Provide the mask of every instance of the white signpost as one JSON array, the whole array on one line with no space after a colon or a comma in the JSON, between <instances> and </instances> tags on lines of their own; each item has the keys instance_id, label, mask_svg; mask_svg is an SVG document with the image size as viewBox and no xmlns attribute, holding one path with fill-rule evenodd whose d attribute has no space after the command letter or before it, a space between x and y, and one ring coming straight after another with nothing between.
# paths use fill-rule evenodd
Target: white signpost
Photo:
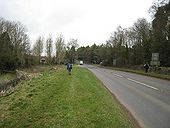
<instances>
[{"instance_id":1,"label":"white signpost","mask_svg":"<svg viewBox=\"0 0 170 128\"><path fill-rule=\"evenodd\" d=\"M116 59L113 59L113 66L116 66Z\"/></svg>"},{"instance_id":2,"label":"white signpost","mask_svg":"<svg viewBox=\"0 0 170 128\"><path fill-rule=\"evenodd\" d=\"M159 53L152 53L152 58L151 65L154 66L160 66L159 55Z\"/></svg>"}]
</instances>

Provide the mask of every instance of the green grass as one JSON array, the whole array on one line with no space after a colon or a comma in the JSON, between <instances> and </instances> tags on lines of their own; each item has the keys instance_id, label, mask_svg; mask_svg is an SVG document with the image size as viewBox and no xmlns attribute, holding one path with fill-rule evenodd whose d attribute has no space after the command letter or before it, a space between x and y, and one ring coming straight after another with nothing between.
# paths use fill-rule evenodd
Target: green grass
<instances>
[{"instance_id":1,"label":"green grass","mask_svg":"<svg viewBox=\"0 0 170 128\"><path fill-rule=\"evenodd\" d=\"M14 73L3 73L5 74L0 74L0 82L5 81L6 81L16 78L16 74Z\"/></svg>"},{"instance_id":2,"label":"green grass","mask_svg":"<svg viewBox=\"0 0 170 128\"><path fill-rule=\"evenodd\" d=\"M166 74L163 74L155 72L151 72L145 73L145 71L143 70L136 70L123 68L109 67L100 66L102 67L111 69L116 70L128 72L139 74L153 77L167 80L170 80L170 75Z\"/></svg>"},{"instance_id":3,"label":"green grass","mask_svg":"<svg viewBox=\"0 0 170 128\"><path fill-rule=\"evenodd\" d=\"M73 67L73 71L71 77L64 68L61 68L56 71L48 71L44 72L38 77L34 78L30 81L25 82L19 85L15 89L15 91L7 96L0 97L0 127L7 128L21 128L25 127L36 128L42 128L46 127L53 128L127 128L134 127L132 123L128 118L128 117L114 98L103 86L99 80L92 74L88 70L81 68L77 67Z\"/></svg>"}]
</instances>

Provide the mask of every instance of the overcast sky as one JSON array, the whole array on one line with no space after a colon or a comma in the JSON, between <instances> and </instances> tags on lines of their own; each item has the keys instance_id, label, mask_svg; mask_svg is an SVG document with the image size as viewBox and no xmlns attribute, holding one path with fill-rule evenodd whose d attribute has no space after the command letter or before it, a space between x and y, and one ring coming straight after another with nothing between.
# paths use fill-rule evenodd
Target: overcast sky
<instances>
[{"instance_id":1,"label":"overcast sky","mask_svg":"<svg viewBox=\"0 0 170 128\"><path fill-rule=\"evenodd\" d=\"M85 46L95 44L93 43L99 44L104 43L110 36L112 32L116 30L116 28L120 25L123 27L129 27L139 18L143 18L149 19L148 11L153 1L154 0L0 0L0 16L8 20L19 21L26 26L27 30L28 30L28 34L32 42L40 35L46 37L50 34L56 38L59 34L63 34L67 42L71 38L78 39L80 46Z\"/></svg>"}]
</instances>

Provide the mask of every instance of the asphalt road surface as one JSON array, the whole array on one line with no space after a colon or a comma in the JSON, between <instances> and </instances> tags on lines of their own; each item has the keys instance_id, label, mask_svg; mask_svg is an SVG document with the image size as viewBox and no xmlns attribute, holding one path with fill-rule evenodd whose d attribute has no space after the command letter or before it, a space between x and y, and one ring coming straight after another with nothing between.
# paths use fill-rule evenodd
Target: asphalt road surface
<instances>
[{"instance_id":1,"label":"asphalt road surface","mask_svg":"<svg viewBox=\"0 0 170 128\"><path fill-rule=\"evenodd\" d=\"M83 65L83 67L87 68L97 76L103 83L118 99L132 114L134 117L139 123L142 128L170 128L170 81L162 80L146 76L138 75L136 74L119 71L118 71L96 67L89 65Z\"/></svg>"}]
</instances>

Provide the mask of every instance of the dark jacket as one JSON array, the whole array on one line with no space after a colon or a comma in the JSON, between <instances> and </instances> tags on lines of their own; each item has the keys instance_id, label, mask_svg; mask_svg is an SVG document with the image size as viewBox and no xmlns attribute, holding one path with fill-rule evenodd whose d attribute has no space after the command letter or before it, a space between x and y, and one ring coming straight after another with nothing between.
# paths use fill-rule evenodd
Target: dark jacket
<instances>
[{"instance_id":1,"label":"dark jacket","mask_svg":"<svg viewBox=\"0 0 170 128\"><path fill-rule=\"evenodd\" d=\"M72 67L72 64L68 63L67 66L67 70L71 71Z\"/></svg>"}]
</instances>

